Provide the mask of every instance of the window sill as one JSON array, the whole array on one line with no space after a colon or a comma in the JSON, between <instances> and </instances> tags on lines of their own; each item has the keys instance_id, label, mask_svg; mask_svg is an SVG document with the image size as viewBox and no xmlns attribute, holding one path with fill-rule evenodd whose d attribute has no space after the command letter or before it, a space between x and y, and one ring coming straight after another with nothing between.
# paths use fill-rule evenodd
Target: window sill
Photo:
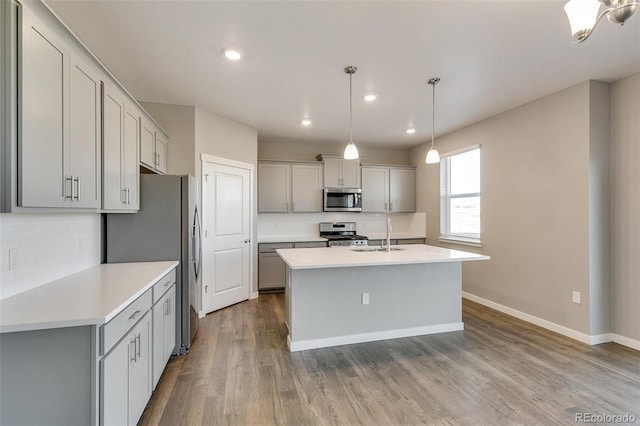
<instances>
[{"instance_id":1,"label":"window sill","mask_svg":"<svg viewBox=\"0 0 640 426\"><path fill-rule=\"evenodd\" d=\"M468 246L481 248L483 243L479 240L467 238L459 237L448 236L446 237L439 237L438 240L440 242L446 243L463 245Z\"/></svg>"}]
</instances>

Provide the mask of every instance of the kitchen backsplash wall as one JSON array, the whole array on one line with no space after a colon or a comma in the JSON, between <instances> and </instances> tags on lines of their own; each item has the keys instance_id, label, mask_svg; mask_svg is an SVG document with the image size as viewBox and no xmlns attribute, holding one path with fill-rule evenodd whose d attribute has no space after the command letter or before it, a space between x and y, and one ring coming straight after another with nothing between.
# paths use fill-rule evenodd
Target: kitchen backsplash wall
<instances>
[{"instance_id":1,"label":"kitchen backsplash wall","mask_svg":"<svg viewBox=\"0 0 640 426\"><path fill-rule=\"evenodd\" d=\"M390 215L379 213L263 213L258 215L258 242L262 238L279 237L318 236L318 222L352 221L357 223L357 233L372 238L381 238L386 232L386 219L389 215L392 219L392 235L399 237L405 236L409 237L424 237L426 233L426 213L395 213Z\"/></svg>"},{"instance_id":2,"label":"kitchen backsplash wall","mask_svg":"<svg viewBox=\"0 0 640 426\"><path fill-rule=\"evenodd\" d=\"M101 263L101 214L0 214L0 300L9 297Z\"/></svg>"}]
</instances>

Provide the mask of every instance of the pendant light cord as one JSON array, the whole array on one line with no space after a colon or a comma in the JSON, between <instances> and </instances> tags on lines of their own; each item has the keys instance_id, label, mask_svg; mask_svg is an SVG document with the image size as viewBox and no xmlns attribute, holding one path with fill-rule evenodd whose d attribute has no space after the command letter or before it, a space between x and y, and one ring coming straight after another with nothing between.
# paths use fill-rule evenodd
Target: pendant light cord
<instances>
[{"instance_id":1,"label":"pendant light cord","mask_svg":"<svg viewBox=\"0 0 640 426\"><path fill-rule=\"evenodd\" d=\"M350 73L349 76L350 80L349 101L349 110L350 130L350 139L349 143L353 143L352 136L352 77L353 73Z\"/></svg>"},{"instance_id":2,"label":"pendant light cord","mask_svg":"<svg viewBox=\"0 0 640 426\"><path fill-rule=\"evenodd\" d=\"M432 98L432 147L433 150L434 146L434 142L435 122L435 84L436 83L432 84L433 91Z\"/></svg>"}]
</instances>

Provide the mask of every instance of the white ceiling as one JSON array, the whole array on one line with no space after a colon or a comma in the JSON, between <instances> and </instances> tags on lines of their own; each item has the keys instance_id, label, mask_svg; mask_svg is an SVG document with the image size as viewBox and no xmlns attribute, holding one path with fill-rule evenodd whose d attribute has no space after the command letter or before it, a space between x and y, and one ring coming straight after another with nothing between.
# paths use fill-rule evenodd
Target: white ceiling
<instances>
[{"instance_id":1,"label":"white ceiling","mask_svg":"<svg viewBox=\"0 0 640 426\"><path fill-rule=\"evenodd\" d=\"M435 75L442 79L436 90L436 137L591 78L609 82L640 71L640 17L636 16L621 27L604 20L589 39L581 44L573 44L563 6L565 1L303 1L159 1L51 0L47 2L138 100L196 106L256 128L261 139L284 139L344 142L348 139L348 76L342 69L349 64L359 67L354 77L354 139L357 144L407 148L431 139L431 87L425 83ZM222 56L221 49L234 46L245 52L242 61L230 62ZM362 99L365 93L375 92L379 99L370 104ZM299 125L304 116L314 122L309 128ZM418 129L414 135L405 134L407 126Z\"/></svg>"}]
</instances>

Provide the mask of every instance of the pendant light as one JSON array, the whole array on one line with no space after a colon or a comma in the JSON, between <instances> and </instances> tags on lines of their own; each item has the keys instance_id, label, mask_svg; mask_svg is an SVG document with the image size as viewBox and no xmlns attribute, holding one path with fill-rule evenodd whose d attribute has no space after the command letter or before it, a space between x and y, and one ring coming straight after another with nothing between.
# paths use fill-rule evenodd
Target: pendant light
<instances>
[{"instance_id":1,"label":"pendant light","mask_svg":"<svg viewBox=\"0 0 640 426\"><path fill-rule=\"evenodd\" d=\"M357 67L353 66L347 66L344 70L349 76L349 123L350 135L349 142L345 148L344 153L344 159L350 160L359 158L358 150L356 146L353 141L352 134L352 75L357 71Z\"/></svg>"},{"instance_id":2,"label":"pendant light","mask_svg":"<svg viewBox=\"0 0 640 426\"><path fill-rule=\"evenodd\" d=\"M426 158L426 163L431 164L440 163L440 156L438 152L434 147L435 118L435 86L440 80L440 78L436 77L430 79L427 83L433 87L432 106L432 140L431 147L427 153Z\"/></svg>"}]
</instances>

